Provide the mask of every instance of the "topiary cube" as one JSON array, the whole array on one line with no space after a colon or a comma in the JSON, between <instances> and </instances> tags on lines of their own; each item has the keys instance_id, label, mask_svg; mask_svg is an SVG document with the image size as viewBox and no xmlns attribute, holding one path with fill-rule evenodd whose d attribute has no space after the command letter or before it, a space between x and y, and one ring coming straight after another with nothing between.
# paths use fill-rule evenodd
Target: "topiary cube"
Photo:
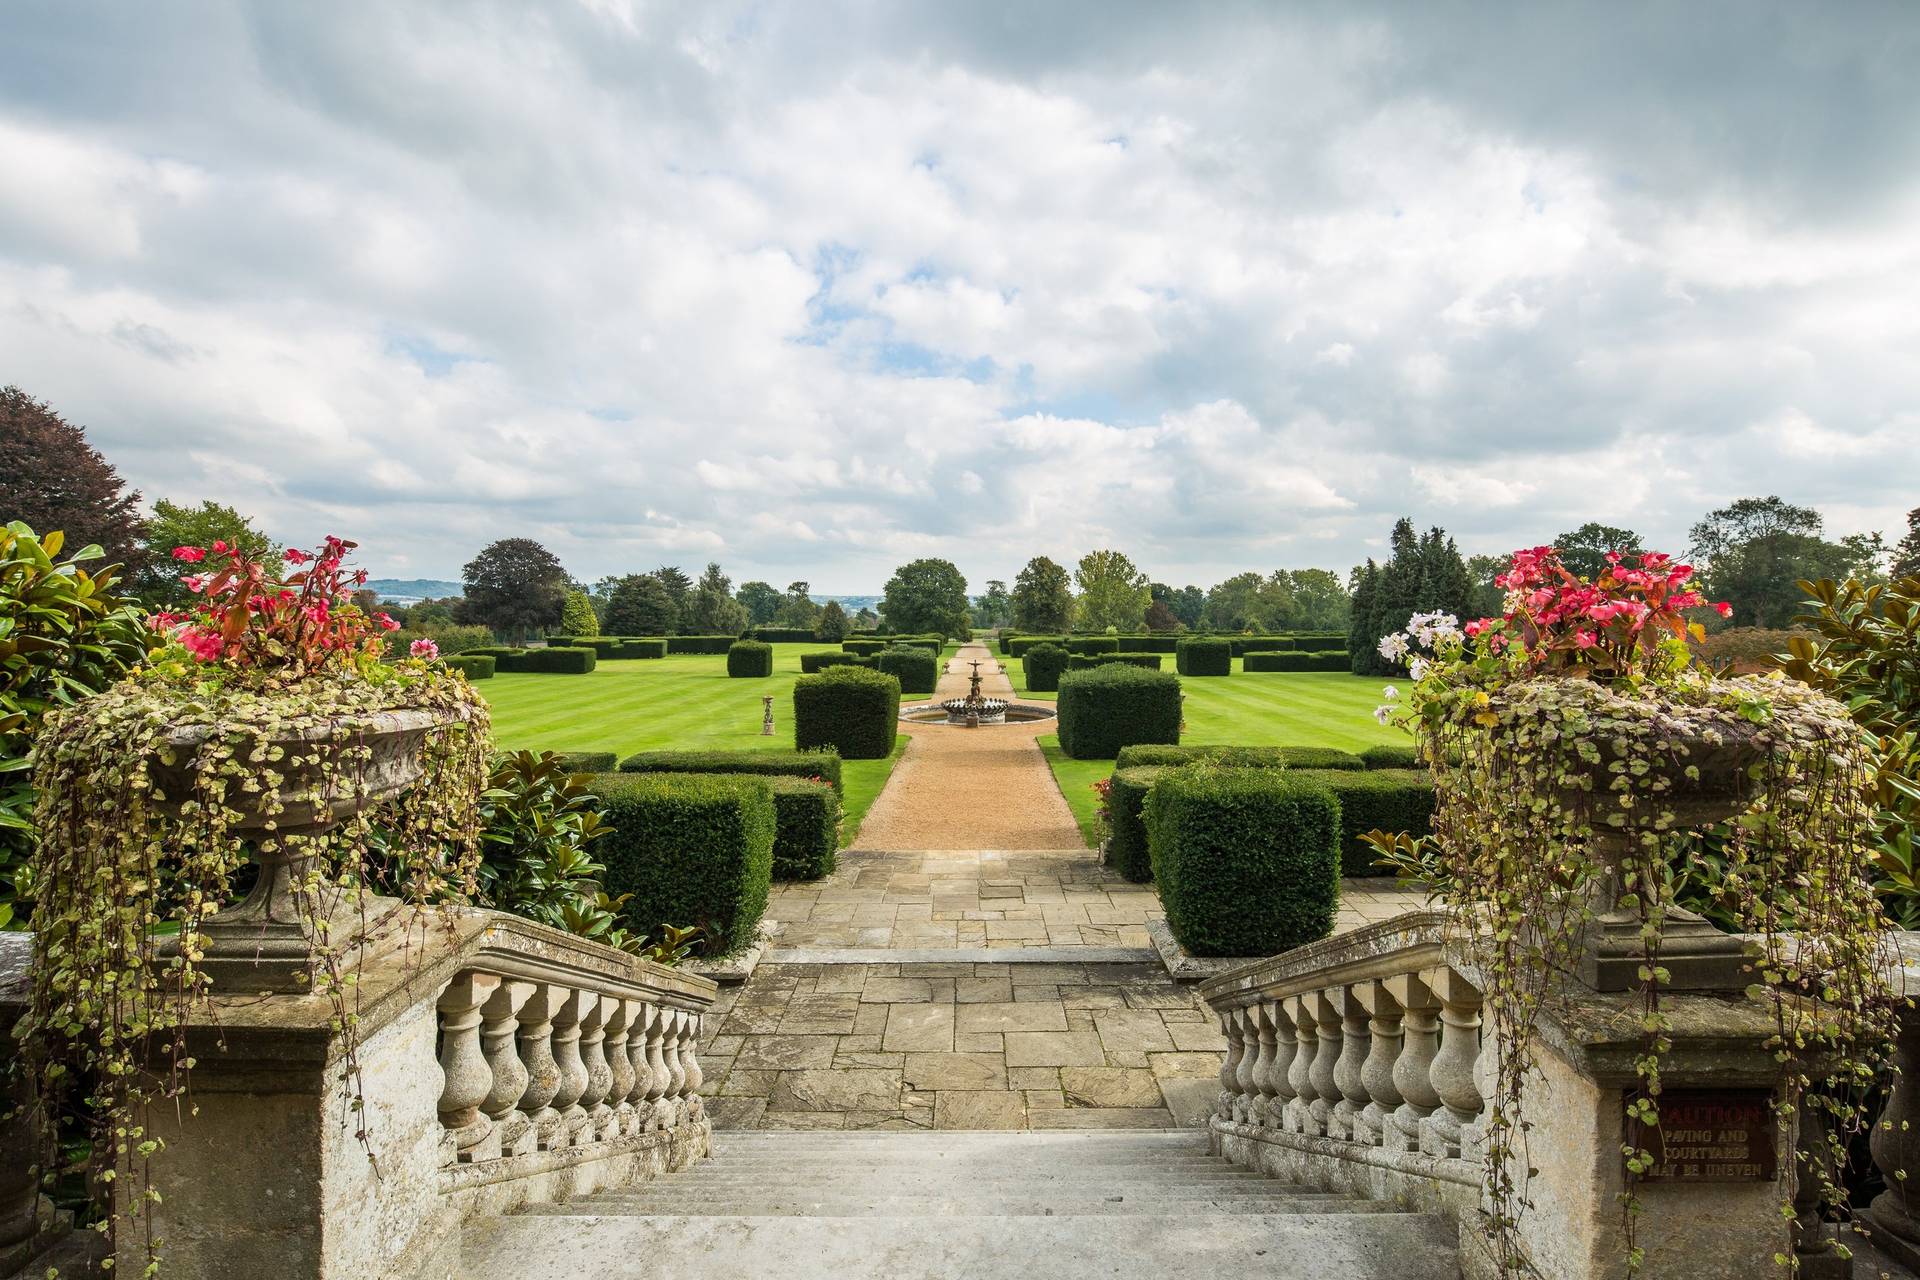
<instances>
[{"instance_id":1,"label":"topiary cube","mask_svg":"<svg viewBox=\"0 0 1920 1280\"><path fill-rule=\"evenodd\" d=\"M872 656L873 665L877 670L896 677L899 681L902 694L917 695L930 695L935 691L940 663L936 652L917 645L909 647L904 645L883 650Z\"/></svg>"},{"instance_id":2,"label":"topiary cube","mask_svg":"<svg viewBox=\"0 0 1920 1280\"><path fill-rule=\"evenodd\" d=\"M1230 676L1232 669L1233 643L1225 639L1191 638L1179 642L1176 651L1176 669L1181 676L1207 677Z\"/></svg>"},{"instance_id":3,"label":"topiary cube","mask_svg":"<svg viewBox=\"0 0 1920 1280\"><path fill-rule=\"evenodd\" d=\"M1026 688L1033 692L1057 692L1060 679L1069 666L1070 655L1064 647L1053 644L1040 644L1027 649L1022 659Z\"/></svg>"},{"instance_id":4,"label":"topiary cube","mask_svg":"<svg viewBox=\"0 0 1920 1280\"><path fill-rule=\"evenodd\" d=\"M883 759L891 755L897 737L901 684L894 676L868 668L844 665L828 668L815 675L803 675L794 682L793 717L796 747L801 750L833 749L844 759Z\"/></svg>"},{"instance_id":5,"label":"topiary cube","mask_svg":"<svg viewBox=\"0 0 1920 1280\"><path fill-rule=\"evenodd\" d=\"M724 955L753 943L770 893L772 855L777 823L772 787L767 779L742 776L618 774L596 776L594 787L611 830L592 847L605 868L604 887L611 896L631 895L619 912L630 929L655 936L663 925L700 926L702 955Z\"/></svg>"},{"instance_id":6,"label":"topiary cube","mask_svg":"<svg viewBox=\"0 0 1920 1280\"><path fill-rule=\"evenodd\" d=\"M1112 663L1088 670L1070 671L1060 678L1057 706L1058 733L1061 749L1075 759L1113 758L1124 747L1140 743L1178 743L1181 715L1179 680L1175 675Z\"/></svg>"},{"instance_id":7,"label":"topiary cube","mask_svg":"<svg viewBox=\"0 0 1920 1280\"><path fill-rule=\"evenodd\" d=\"M752 678L771 677L773 670L773 646L769 643L758 641L736 641L728 647L726 659L728 676L736 678Z\"/></svg>"}]
</instances>

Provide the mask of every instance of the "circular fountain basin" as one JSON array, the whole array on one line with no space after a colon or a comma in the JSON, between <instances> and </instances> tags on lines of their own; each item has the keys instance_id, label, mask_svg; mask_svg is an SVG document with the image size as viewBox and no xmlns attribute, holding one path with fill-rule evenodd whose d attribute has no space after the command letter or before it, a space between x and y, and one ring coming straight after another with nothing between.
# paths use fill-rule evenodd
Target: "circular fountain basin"
<instances>
[{"instance_id":1,"label":"circular fountain basin","mask_svg":"<svg viewBox=\"0 0 1920 1280\"><path fill-rule=\"evenodd\" d=\"M964 701L956 699L945 703L932 702L903 706L899 718L904 722L920 724L939 724L966 727L1028 722L1054 719L1056 710L1050 705L1009 702L999 699L983 700L980 718L975 722L964 711L950 712L949 707L960 708ZM997 715L989 710L996 705L999 709Z\"/></svg>"}]
</instances>

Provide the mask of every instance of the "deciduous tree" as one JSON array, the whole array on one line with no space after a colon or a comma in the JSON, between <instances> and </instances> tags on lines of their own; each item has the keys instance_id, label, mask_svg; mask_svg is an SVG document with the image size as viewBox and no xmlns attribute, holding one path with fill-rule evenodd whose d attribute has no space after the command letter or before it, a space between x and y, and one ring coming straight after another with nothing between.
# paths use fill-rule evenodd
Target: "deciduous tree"
<instances>
[{"instance_id":1,"label":"deciduous tree","mask_svg":"<svg viewBox=\"0 0 1920 1280\"><path fill-rule=\"evenodd\" d=\"M780 608L782 599L780 592L768 583L756 580L743 583L736 598L746 611L749 625L758 626L771 624Z\"/></svg>"},{"instance_id":2,"label":"deciduous tree","mask_svg":"<svg viewBox=\"0 0 1920 1280\"><path fill-rule=\"evenodd\" d=\"M678 617L671 594L665 585L651 574L634 574L622 577L610 596L605 620L607 634L621 636L655 636L671 634Z\"/></svg>"},{"instance_id":3,"label":"deciduous tree","mask_svg":"<svg viewBox=\"0 0 1920 1280\"><path fill-rule=\"evenodd\" d=\"M1884 549L1878 535L1853 536L1834 543L1823 538L1824 520L1818 511L1771 497L1742 499L1710 513L1691 530L1692 557L1699 567L1706 596L1730 603L1732 625L1778 628L1788 625L1800 608L1804 595L1796 584L1800 579L1874 577Z\"/></svg>"},{"instance_id":4,"label":"deciduous tree","mask_svg":"<svg viewBox=\"0 0 1920 1280\"><path fill-rule=\"evenodd\" d=\"M1559 552L1562 564L1572 573L1592 580L1597 579L1606 565L1608 552L1619 552L1624 555L1638 555L1643 549L1639 535L1632 530L1589 521L1576 529L1559 535L1552 543Z\"/></svg>"},{"instance_id":5,"label":"deciduous tree","mask_svg":"<svg viewBox=\"0 0 1920 1280\"><path fill-rule=\"evenodd\" d=\"M821 610L816 631L817 638L823 641L836 643L844 639L851 627L844 609L838 601L829 601Z\"/></svg>"},{"instance_id":6,"label":"deciduous tree","mask_svg":"<svg viewBox=\"0 0 1920 1280\"><path fill-rule=\"evenodd\" d=\"M599 635L599 622L590 597L586 592L571 588L567 593L563 605L560 623L560 633L576 637L593 637Z\"/></svg>"},{"instance_id":7,"label":"deciduous tree","mask_svg":"<svg viewBox=\"0 0 1920 1280\"><path fill-rule=\"evenodd\" d=\"M1074 620L1082 628L1097 631L1113 628L1122 631L1137 631L1142 627L1147 606L1151 600L1147 576L1124 554L1114 550L1099 550L1083 555L1075 569L1075 583L1079 592Z\"/></svg>"},{"instance_id":8,"label":"deciduous tree","mask_svg":"<svg viewBox=\"0 0 1920 1280\"><path fill-rule=\"evenodd\" d=\"M83 428L65 421L51 406L10 385L0 389L0 524L21 520L43 537L57 531L64 535L64 546L75 553L95 543L105 551L109 561L124 566L123 581L133 581L146 566L138 491L129 491L113 466L86 439Z\"/></svg>"},{"instance_id":9,"label":"deciduous tree","mask_svg":"<svg viewBox=\"0 0 1920 1280\"><path fill-rule=\"evenodd\" d=\"M967 581L954 564L942 559L928 558L913 561L899 567L886 584L879 611L887 624L894 632L905 634L927 633L953 637L966 635L969 629L969 612L966 591Z\"/></svg>"},{"instance_id":10,"label":"deciduous tree","mask_svg":"<svg viewBox=\"0 0 1920 1280\"><path fill-rule=\"evenodd\" d=\"M463 568L466 619L483 624L517 642L558 626L570 581L564 567L548 549L530 538L508 538L490 544Z\"/></svg>"},{"instance_id":11,"label":"deciduous tree","mask_svg":"<svg viewBox=\"0 0 1920 1280\"><path fill-rule=\"evenodd\" d=\"M278 559L283 551L236 509L207 499L192 508L160 498L144 525L143 546L146 568L136 581L140 596L149 603L185 603L191 596L180 580L201 567L174 559L172 550L181 546L211 548L217 542L248 547L264 559Z\"/></svg>"},{"instance_id":12,"label":"deciduous tree","mask_svg":"<svg viewBox=\"0 0 1920 1280\"><path fill-rule=\"evenodd\" d=\"M1012 623L1017 630L1032 633L1063 633L1071 627L1073 614L1072 580L1063 567L1044 555L1030 559L1017 576L1012 594Z\"/></svg>"}]
</instances>

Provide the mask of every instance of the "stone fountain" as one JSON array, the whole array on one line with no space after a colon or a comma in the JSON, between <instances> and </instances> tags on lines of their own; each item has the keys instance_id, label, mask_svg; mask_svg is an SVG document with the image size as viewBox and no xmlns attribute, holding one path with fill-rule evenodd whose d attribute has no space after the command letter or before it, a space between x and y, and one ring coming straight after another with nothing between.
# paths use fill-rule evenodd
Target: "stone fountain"
<instances>
[{"instance_id":1,"label":"stone fountain","mask_svg":"<svg viewBox=\"0 0 1920 1280\"><path fill-rule=\"evenodd\" d=\"M946 713L947 723L976 727L983 724L1005 724L1008 704L1005 700L983 697L981 689L980 661L974 660L969 663L972 669L969 692L964 698L948 700L940 704Z\"/></svg>"}]
</instances>

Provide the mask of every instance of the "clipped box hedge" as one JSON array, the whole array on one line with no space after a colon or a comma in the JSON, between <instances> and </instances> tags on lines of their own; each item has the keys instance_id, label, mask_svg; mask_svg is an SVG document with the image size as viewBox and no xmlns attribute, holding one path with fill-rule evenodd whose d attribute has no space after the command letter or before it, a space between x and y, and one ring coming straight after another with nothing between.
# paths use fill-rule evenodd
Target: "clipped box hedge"
<instances>
[{"instance_id":1,"label":"clipped box hedge","mask_svg":"<svg viewBox=\"0 0 1920 1280\"><path fill-rule=\"evenodd\" d=\"M801 671L806 674L815 674L826 667L838 665L863 665L869 660L855 653L840 651L819 651L800 654Z\"/></svg>"},{"instance_id":2,"label":"clipped box hedge","mask_svg":"<svg viewBox=\"0 0 1920 1280\"><path fill-rule=\"evenodd\" d=\"M1361 757L1338 749L1318 747L1217 745L1145 745L1128 747L1118 754L1116 768L1147 766L1176 766L1206 761L1225 767L1282 767L1360 771L1366 767Z\"/></svg>"},{"instance_id":3,"label":"clipped box hedge","mask_svg":"<svg viewBox=\"0 0 1920 1280\"><path fill-rule=\"evenodd\" d=\"M1160 766L1116 768L1111 778L1106 801L1109 834L1104 861L1130 882L1149 883L1154 878L1143 812L1146 798L1152 786L1167 770Z\"/></svg>"},{"instance_id":4,"label":"clipped box hedge","mask_svg":"<svg viewBox=\"0 0 1920 1280\"><path fill-rule=\"evenodd\" d=\"M600 774L614 772L618 755L613 752L587 751L553 753L554 759L570 774Z\"/></svg>"},{"instance_id":5,"label":"clipped box hedge","mask_svg":"<svg viewBox=\"0 0 1920 1280\"><path fill-rule=\"evenodd\" d=\"M623 638L611 651L603 652L602 656L611 659L663 659L668 651L668 640L664 638Z\"/></svg>"},{"instance_id":6,"label":"clipped box hedge","mask_svg":"<svg viewBox=\"0 0 1920 1280\"><path fill-rule=\"evenodd\" d=\"M592 648L567 646L525 650L514 659L512 670L531 673L580 674L592 672L596 668L598 654Z\"/></svg>"},{"instance_id":7,"label":"clipped box hedge","mask_svg":"<svg viewBox=\"0 0 1920 1280\"><path fill-rule=\"evenodd\" d=\"M750 629L749 635L751 639L766 643L815 643L819 638L811 628L777 627L763 626Z\"/></svg>"},{"instance_id":8,"label":"clipped box hedge","mask_svg":"<svg viewBox=\"0 0 1920 1280\"><path fill-rule=\"evenodd\" d=\"M1125 635L1119 637L1119 652L1154 653L1169 655L1176 654L1180 637L1172 632L1160 633Z\"/></svg>"},{"instance_id":9,"label":"clipped box hedge","mask_svg":"<svg viewBox=\"0 0 1920 1280\"><path fill-rule=\"evenodd\" d=\"M1391 874L1373 863L1378 854L1360 838L1368 831L1404 832L1414 837L1430 834L1435 802L1435 787L1431 776L1423 770L1385 769L1362 771L1296 769L1291 776L1327 789L1340 805L1341 868L1344 876L1373 876Z\"/></svg>"},{"instance_id":10,"label":"clipped box hedge","mask_svg":"<svg viewBox=\"0 0 1920 1280\"><path fill-rule=\"evenodd\" d=\"M1110 759L1127 746L1144 743L1178 743L1181 717L1180 682L1173 674L1110 663L1090 670L1069 671L1060 678L1057 706L1058 736L1064 754L1077 759Z\"/></svg>"},{"instance_id":11,"label":"clipped box hedge","mask_svg":"<svg viewBox=\"0 0 1920 1280\"><path fill-rule=\"evenodd\" d=\"M1190 638L1179 642L1176 651L1176 669L1181 676L1204 677L1231 676L1233 649L1231 641L1208 638Z\"/></svg>"},{"instance_id":12,"label":"clipped box hedge","mask_svg":"<svg viewBox=\"0 0 1920 1280\"><path fill-rule=\"evenodd\" d=\"M497 658L488 654L469 653L443 656L438 661L439 665L451 670L458 671L470 681L493 678L496 670Z\"/></svg>"},{"instance_id":13,"label":"clipped box hedge","mask_svg":"<svg viewBox=\"0 0 1920 1280\"><path fill-rule=\"evenodd\" d=\"M646 774L651 773L745 774L815 778L830 784L838 793L843 791L841 756L830 751L738 750L704 750L673 749L644 751L627 756L618 765L620 773Z\"/></svg>"},{"instance_id":14,"label":"clipped box hedge","mask_svg":"<svg viewBox=\"0 0 1920 1280\"><path fill-rule=\"evenodd\" d=\"M1282 651L1292 647L1291 637L1280 635L1256 635L1230 637L1233 657L1243 657L1252 653Z\"/></svg>"},{"instance_id":15,"label":"clipped box hedge","mask_svg":"<svg viewBox=\"0 0 1920 1280\"><path fill-rule=\"evenodd\" d=\"M1007 655L1016 658L1024 658L1033 647L1042 644L1050 644L1064 649L1068 647L1068 637L1061 635L1024 635L1011 638L1007 646Z\"/></svg>"},{"instance_id":16,"label":"clipped box hedge","mask_svg":"<svg viewBox=\"0 0 1920 1280\"><path fill-rule=\"evenodd\" d=\"M722 636L707 635L700 636L666 636L667 654L678 654L724 655L740 637L730 635Z\"/></svg>"},{"instance_id":17,"label":"clipped box hedge","mask_svg":"<svg viewBox=\"0 0 1920 1280\"><path fill-rule=\"evenodd\" d=\"M1162 655L1155 653L1125 652L1114 652L1085 655L1075 654L1069 658L1069 670L1082 670L1109 664L1129 665L1157 671L1161 669Z\"/></svg>"},{"instance_id":18,"label":"clipped box hedge","mask_svg":"<svg viewBox=\"0 0 1920 1280\"><path fill-rule=\"evenodd\" d=\"M1172 933L1195 956L1271 956L1323 938L1331 933L1339 899L1340 808L1326 787L1282 769L1220 769L1204 765L1170 770L1152 784L1143 807L1153 873Z\"/></svg>"},{"instance_id":19,"label":"clipped box hedge","mask_svg":"<svg viewBox=\"0 0 1920 1280\"><path fill-rule=\"evenodd\" d=\"M611 831L593 845L595 855L605 865L604 886L610 896L632 895L619 911L630 930L657 937L663 925L698 925L703 932L698 949L710 957L751 945L768 902L777 819L772 787L767 779L741 775L719 776L650 775L600 774L593 782Z\"/></svg>"},{"instance_id":20,"label":"clipped box hedge","mask_svg":"<svg viewBox=\"0 0 1920 1280\"><path fill-rule=\"evenodd\" d=\"M1026 689L1035 692L1054 692L1058 690L1060 678L1069 667L1070 656L1063 646L1052 644L1041 644L1029 648L1022 659Z\"/></svg>"},{"instance_id":21,"label":"clipped box hedge","mask_svg":"<svg viewBox=\"0 0 1920 1280\"><path fill-rule=\"evenodd\" d=\"M919 646L894 646L873 655L872 662L876 670L896 677L900 683L900 690L903 695L931 695L935 690L940 665L937 654Z\"/></svg>"},{"instance_id":22,"label":"clipped box hedge","mask_svg":"<svg viewBox=\"0 0 1920 1280\"><path fill-rule=\"evenodd\" d=\"M727 675L736 678L753 678L770 677L773 672L773 649L771 644L759 641L736 641L729 647L726 657Z\"/></svg>"},{"instance_id":23,"label":"clipped box hedge","mask_svg":"<svg viewBox=\"0 0 1920 1280\"><path fill-rule=\"evenodd\" d=\"M858 639L846 639L841 642L841 647L844 652L860 656L871 656L888 647L887 640L873 638L862 638Z\"/></svg>"},{"instance_id":24,"label":"clipped box hedge","mask_svg":"<svg viewBox=\"0 0 1920 1280\"><path fill-rule=\"evenodd\" d=\"M1422 769L1426 767L1417 748L1409 743L1371 746L1359 754L1366 768L1372 770L1397 769Z\"/></svg>"},{"instance_id":25,"label":"clipped box hedge","mask_svg":"<svg viewBox=\"0 0 1920 1280\"><path fill-rule=\"evenodd\" d=\"M807 777L774 777L771 782L777 827L772 852L772 877L776 880L818 880L835 869L842 809L841 797L834 787Z\"/></svg>"},{"instance_id":26,"label":"clipped box hedge","mask_svg":"<svg viewBox=\"0 0 1920 1280\"><path fill-rule=\"evenodd\" d=\"M830 667L814 675L801 675L795 682L793 695L795 746L801 750L833 749L844 759L883 759L892 754L898 732L898 718L901 692L899 679L886 673L862 667L843 665Z\"/></svg>"},{"instance_id":27,"label":"clipped box hedge","mask_svg":"<svg viewBox=\"0 0 1920 1280\"><path fill-rule=\"evenodd\" d=\"M1086 655L1116 652L1119 648L1119 640L1117 636L1098 635L1100 636L1074 636L1068 638L1066 646L1071 655Z\"/></svg>"},{"instance_id":28,"label":"clipped box hedge","mask_svg":"<svg viewBox=\"0 0 1920 1280\"><path fill-rule=\"evenodd\" d=\"M1307 672L1328 671L1349 672L1351 663L1345 650L1316 652L1249 652L1242 661L1245 672Z\"/></svg>"}]
</instances>

